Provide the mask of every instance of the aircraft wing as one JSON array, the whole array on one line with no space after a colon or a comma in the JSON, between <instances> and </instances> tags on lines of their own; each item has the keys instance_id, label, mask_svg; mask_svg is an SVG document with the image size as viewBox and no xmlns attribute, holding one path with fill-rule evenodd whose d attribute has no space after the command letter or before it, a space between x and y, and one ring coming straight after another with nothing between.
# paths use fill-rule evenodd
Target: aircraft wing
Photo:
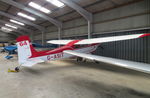
<instances>
[{"instance_id":1,"label":"aircraft wing","mask_svg":"<svg viewBox=\"0 0 150 98\"><path fill-rule=\"evenodd\" d=\"M146 36L150 36L150 33L147 33L143 34L135 34L129 35L117 36L107 37L97 38L87 39L81 40L74 44L77 45L91 44L98 43L113 42L114 41L129 40L130 39L141 38ZM61 45L65 45L74 40L51 40L53 41L48 41L48 43L57 44Z\"/></svg>"},{"instance_id":2,"label":"aircraft wing","mask_svg":"<svg viewBox=\"0 0 150 98\"><path fill-rule=\"evenodd\" d=\"M107 57L93 55L89 54L81 53L70 50L67 50L63 52L65 53L81 57L88 59L102 62L118 66L126 68L135 70L143 72L148 73L150 74L150 64L140 63L131 61L118 59Z\"/></svg>"},{"instance_id":3,"label":"aircraft wing","mask_svg":"<svg viewBox=\"0 0 150 98\"><path fill-rule=\"evenodd\" d=\"M50 40L52 41L47 41L47 43L55 44L64 45L68 44L70 42L74 40Z\"/></svg>"},{"instance_id":4,"label":"aircraft wing","mask_svg":"<svg viewBox=\"0 0 150 98\"><path fill-rule=\"evenodd\" d=\"M20 65L26 67L31 67L36 64L39 63L45 62L43 61L45 60L37 59L30 59L25 62Z\"/></svg>"}]
</instances>

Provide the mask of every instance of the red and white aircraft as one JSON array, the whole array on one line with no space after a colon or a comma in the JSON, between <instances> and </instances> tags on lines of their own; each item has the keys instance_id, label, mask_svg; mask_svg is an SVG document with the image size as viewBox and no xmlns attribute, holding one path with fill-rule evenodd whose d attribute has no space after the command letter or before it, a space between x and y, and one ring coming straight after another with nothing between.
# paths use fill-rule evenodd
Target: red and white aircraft
<instances>
[{"instance_id":1,"label":"red and white aircraft","mask_svg":"<svg viewBox=\"0 0 150 98\"><path fill-rule=\"evenodd\" d=\"M93 60L111 64L123 67L140 71L150 73L150 64L141 63L130 61L118 59L106 57L98 56L90 54L91 53L96 50L99 45L100 45L99 43L111 42L116 41L126 40L140 38L147 36L150 36L150 33L145 33L147 34L136 34L130 35L118 36L106 37L89 39L79 40L56 40L48 41L48 43L63 45L65 45L58 48L52 50L46 51L36 51L33 47L28 36L22 36L18 38L17 39L18 54L19 64L21 65L15 68L16 71L20 71L19 70L20 66L21 66L30 67L38 63L46 61L57 60L72 57L76 56L79 57ZM78 45L78 49L77 47Z\"/></svg>"}]
</instances>

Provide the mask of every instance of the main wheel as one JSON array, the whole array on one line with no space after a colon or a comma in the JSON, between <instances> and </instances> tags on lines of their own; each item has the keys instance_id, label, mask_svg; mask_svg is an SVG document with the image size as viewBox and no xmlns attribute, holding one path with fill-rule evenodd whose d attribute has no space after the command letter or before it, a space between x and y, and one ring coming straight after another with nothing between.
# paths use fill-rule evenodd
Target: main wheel
<instances>
[{"instance_id":1,"label":"main wheel","mask_svg":"<svg viewBox=\"0 0 150 98\"><path fill-rule=\"evenodd\" d=\"M97 64L99 64L99 62L97 61L93 61Z\"/></svg>"},{"instance_id":2,"label":"main wheel","mask_svg":"<svg viewBox=\"0 0 150 98\"><path fill-rule=\"evenodd\" d=\"M78 57L79 61L83 61L83 58L82 57Z\"/></svg>"}]
</instances>

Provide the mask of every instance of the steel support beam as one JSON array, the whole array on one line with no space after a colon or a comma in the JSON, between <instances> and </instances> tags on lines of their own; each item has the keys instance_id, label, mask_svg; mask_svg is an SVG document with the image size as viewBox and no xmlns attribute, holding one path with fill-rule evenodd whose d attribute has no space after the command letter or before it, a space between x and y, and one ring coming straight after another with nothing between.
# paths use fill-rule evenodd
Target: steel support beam
<instances>
[{"instance_id":1,"label":"steel support beam","mask_svg":"<svg viewBox=\"0 0 150 98\"><path fill-rule=\"evenodd\" d=\"M13 29L13 32L16 32L21 35L25 35L25 33L21 32L23 31ZM0 27L3 27L5 25L0 25ZM7 27L7 28L12 29L12 28ZM1 22L1 19L0 22L2 23L4 22ZM4 32L4 31L3 30L3 32ZM11 34L12 34L12 33L11 32Z\"/></svg>"},{"instance_id":2,"label":"steel support beam","mask_svg":"<svg viewBox=\"0 0 150 98\"><path fill-rule=\"evenodd\" d=\"M16 37L20 36L14 32L15 33L5 32L1 30L0 30L2 33L6 33L15 35Z\"/></svg>"},{"instance_id":3,"label":"steel support beam","mask_svg":"<svg viewBox=\"0 0 150 98\"><path fill-rule=\"evenodd\" d=\"M22 35L26 35L20 32L21 31L14 30L12 33L9 34L15 34L13 32L15 32L19 35L18 36Z\"/></svg>"},{"instance_id":4,"label":"steel support beam","mask_svg":"<svg viewBox=\"0 0 150 98\"><path fill-rule=\"evenodd\" d=\"M0 30L0 32L5 33L12 34L18 37L20 33L19 34L16 32L7 32Z\"/></svg>"},{"instance_id":5,"label":"steel support beam","mask_svg":"<svg viewBox=\"0 0 150 98\"><path fill-rule=\"evenodd\" d=\"M92 13L89 12L78 5L70 0L59 0L68 6L72 8L82 15L88 22L88 38L91 38L92 28L93 17Z\"/></svg>"},{"instance_id":6,"label":"steel support beam","mask_svg":"<svg viewBox=\"0 0 150 98\"><path fill-rule=\"evenodd\" d=\"M92 22L93 21L93 17L92 13L91 13L84 9L83 8L72 1L70 0L59 0L68 6L72 8L82 15L85 19Z\"/></svg>"},{"instance_id":7,"label":"steel support beam","mask_svg":"<svg viewBox=\"0 0 150 98\"><path fill-rule=\"evenodd\" d=\"M29 29L27 29L18 25L13 24L9 22L2 20L0 20L0 23L13 25L14 26L19 28L20 29L24 30L28 32L33 32Z\"/></svg>"},{"instance_id":8,"label":"steel support beam","mask_svg":"<svg viewBox=\"0 0 150 98\"><path fill-rule=\"evenodd\" d=\"M82 15L88 22L88 38L91 38L92 26L91 26L93 21L93 17L92 13L91 13L84 9L82 7L70 0L59 0L68 6L72 8Z\"/></svg>"},{"instance_id":9,"label":"steel support beam","mask_svg":"<svg viewBox=\"0 0 150 98\"><path fill-rule=\"evenodd\" d=\"M62 22L61 22L46 15L42 13L31 8L29 8L23 5L12 0L0 0L8 4L16 7L23 10L35 15L40 17L50 22L59 28L63 29L62 28ZM42 36L45 36L43 34L46 34L42 32L46 30L41 30L42 34ZM43 44L43 40L44 40L42 37L42 42ZM59 30L58 32L60 33Z\"/></svg>"},{"instance_id":10,"label":"steel support beam","mask_svg":"<svg viewBox=\"0 0 150 98\"><path fill-rule=\"evenodd\" d=\"M52 23L58 27L62 27L62 22L61 22L46 15L42 13L31 8L29 8L23 5L12 0L0 0L8 4L16 7L23 10L35 15L36 15L46 20L47 20Z\"/></svg>"},{"instance_id":11,"label":"steel support beam","mask_svg":"<svg viewBox=\"0 0 150 98\"><path fill-rule=\"evenodd\" d=\"M14 19L16 20L24 23L34 27L41 31L45 31L45 28L40 26L28 21L24 20L21 18L19 18L17 17L4 12L0 11L0 15L2 15L9 18Z\"/></svg>"},{"instance_id":12,"label":"steel support beam","mask_svg":"<svg viewBox=\"0 0 150 98\"><path fill-rule=\"evenodd\" d=\"M28 34L23 32L20 30L14 30L12 31L17 32L21 35L28 35Z\"/></svg>"}]
</instances>

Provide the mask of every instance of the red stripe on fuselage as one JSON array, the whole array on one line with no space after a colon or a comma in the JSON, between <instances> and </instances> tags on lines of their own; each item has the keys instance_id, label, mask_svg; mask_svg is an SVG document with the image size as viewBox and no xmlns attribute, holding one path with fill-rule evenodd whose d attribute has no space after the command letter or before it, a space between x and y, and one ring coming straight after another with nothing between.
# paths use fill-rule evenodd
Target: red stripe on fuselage
<instances>
[{"instance_id":1,"label":"red stripe on fuselage","mask_svg":"<svg viewBox=\"0 0 150 98\"><path fill-rule=\"evenodd\" d=\"M65 50L73 50L73 48L68 46L62 46L62 47L51 50L45 51L39 51L31 56L30 58L32 58L36 57L49 55L59 53L64 51Z\"/></svg>"},{"instance_id":2,"label":"red stripe on fuselage","mask_svg":"<svg viewBox=\"0 0 150 98\"><path fill-rule=\"evenodd\" d=\"M77 49L73 48L75 46L69 47L71 46L62 46L62 47L51 50L45 51L40 51L36 53L36 56L35 54L30 57L31 58L42 56L50 55L60 53L64 51L65 50L75 50L84 48L89 47L96 45L98 44L90 44L92 45L87 45L81 48L75 48Z\"/></svg>"},{"instance_id":3,"label":"red stripe on fuselage","mask_svg":"<svg viewBox=\"0 0 150 98\"><path fill-rule=\"evenodd\" d=\"M30 45L32 54L33 55L29 58L33 58L36 57L49 55L59 53L64 51L65 50L74 50L73 45L74 47L74 44L82 40L75 40L68 43L68 44L59 48L53 49L54 50L42 51L37 52L39 51L35 51L35 50L32 45Z\"/></svg>"}]
</instances>

